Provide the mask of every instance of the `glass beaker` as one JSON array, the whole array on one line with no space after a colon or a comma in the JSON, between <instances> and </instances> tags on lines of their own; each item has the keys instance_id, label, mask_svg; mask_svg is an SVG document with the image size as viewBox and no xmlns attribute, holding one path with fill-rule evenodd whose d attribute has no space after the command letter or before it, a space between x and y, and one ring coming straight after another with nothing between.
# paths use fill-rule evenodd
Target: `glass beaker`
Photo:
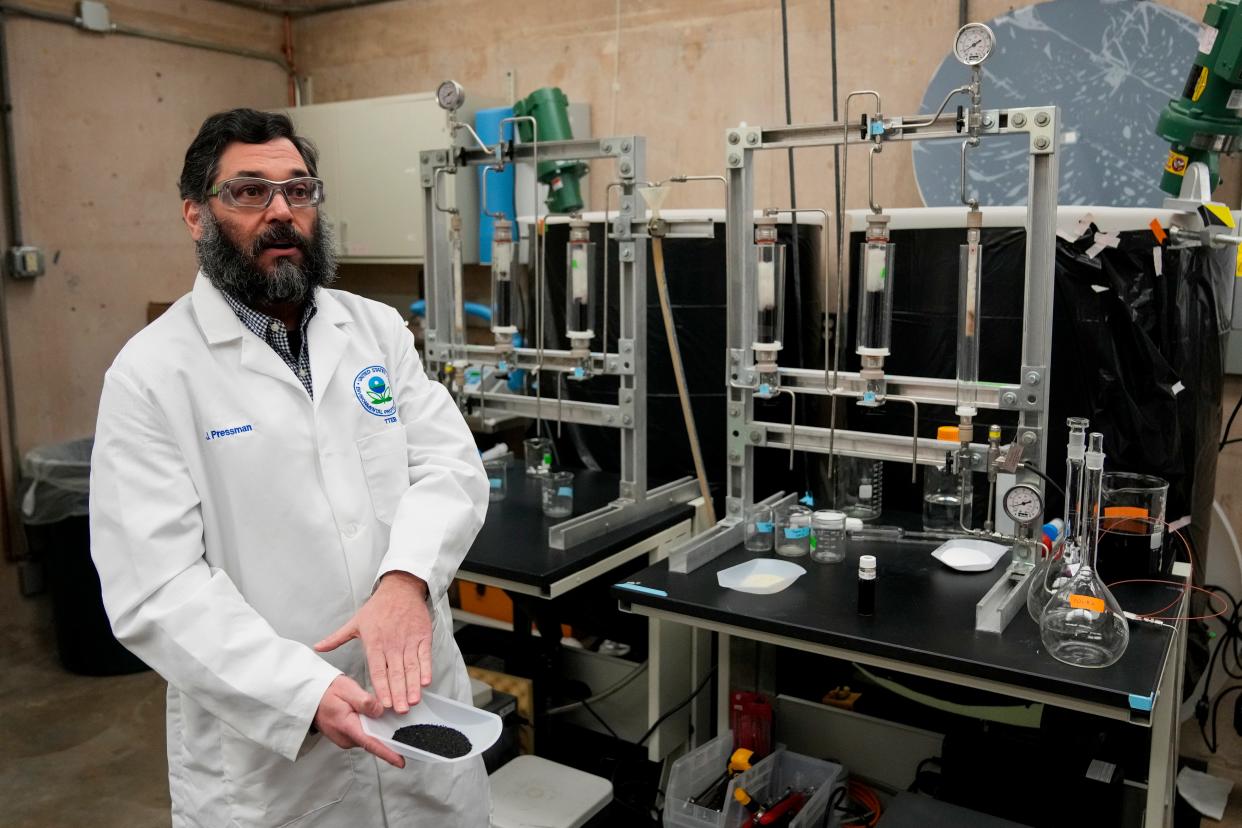
<instances>
[{"instance_id":1,"label":"glass beaker","mask_svg":"<svg viewBox=\"0 0 1242 828\"><path fill-rule=\"evenodd\" d=\"M968 527L973 505L973 489L969 475L964 483L961 475L935 466L924 466L923 526L925 531L963 532L963 510Z\"/></svg>"},{"instance_id":2,"label":"glass beaker","mask_svg":"<svg viewBox=\"0 0 1242 828\"><path fill-rule=\"evenodd\" d=\"M1040 634L1044 648L1057 660L1076 666L1089 667L1106 667L1116 662L1128 647L1129 635L1128 623L1117 601L1095 572L1096 554L1101 521L1102 482L1104 459L1102 434L1092 432L1085 455L1084 504L1080 517L1085 523L1085 545L1080 551L1079 562L1071 577L1056 590L1040 616Z\"/></svg>"},{"instance_id":3,"label":"glass beaker","mask_svg":"<svg viewBox=\"0 0 1242 828\"><path fill-rule=\"evenodd\" d=\"M845 538L845 530L846 514L839 511L821 510L813 512L812 519L811 558L819 563L839 563L846 558Z\"/></svg>"},{"instance_id":4,"label":"glass beaker","mask_svg":"<svg viewBox=\"0 0 1242 828\"><path fill-rule=\"evenodd\" d=\"M553 518L560 518L569 517L573 512L574 480L573 472L565 471L549 472L541 475L542 497L542 509L545 516Z\"/></svg>"},{"instance_id":5,"label":"glass beaker","mask_svg":"<svg viewBox=\"0 0 1242 828\"><path fill-rule=\"evenodd\" d=\"M835 461L835 506L848 516L867 521L874 520L880 516L882 509L883 461L844 456L836 456Z\"/></svg>"},{"instance_id":6,"label":"glass beaker","mask_svg":"<svg viewBox=\"0 0 1242 828\"><path fill-rule=\"evenodd\" d=\"M777 512L775 545L777 554L787 557L799 557L807 555L810 549L811 523L812 511L808 508L798 504L790 504Z\"/></svg>"},{"instance_id":7,"label":"glass beaker","mask_svg":"<svg viewBox=\"0 0 1242 828\"><path fill-rule=\"evenodd\" d=\"M523 443L526 474L530 476L539 476L550 472L553 459L553 446L551 438L535 437L525 439Z\"/></svg>"},{"instance_id":8,"label":"glass beaker","mask_svg":"<svg viewBox=\"0 0 1242 828\"><path fill-rule=\"evenodd\" d=\"M489 485L489 501L499 501L504 500L507 494L507 479L508 461L504 459L486 460L483 464Z\"/></svg>"},{"instance_id":9,"label":"glass beaker","mask_svg":"<svg viewBox=\"0 0 1242 828\"><path fill-rule=\"evenodd\" d=\"M1103 518L1097 553L1097 573L1106 584L1129 579L1159 578L1163 573L1163 552L1168 482L1158 477L1140 474L1110 472L1103 475Z\"/></svg>"},{"instance_id":10,"label":"glass beaker","mask_svg":"<svg viewBox=\"0 0 1242 828\"><path fill-rule=\"evenodd\" d=\"M774 524L774 514L771 506L760 504L753 504L747 512L745 527L745 539L744 546L746 550L756 552L771 552L773 548Z\"/></svg>"}]
</instances>

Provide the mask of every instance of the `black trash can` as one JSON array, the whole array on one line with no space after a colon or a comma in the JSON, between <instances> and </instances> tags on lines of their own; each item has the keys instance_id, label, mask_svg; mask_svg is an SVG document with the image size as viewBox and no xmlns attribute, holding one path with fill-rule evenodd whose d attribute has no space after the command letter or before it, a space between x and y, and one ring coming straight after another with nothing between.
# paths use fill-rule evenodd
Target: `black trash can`
<instances>
[{"instance_id":1,"label":"black trash can","mask_svg":"<svg viewBox=\"0 0 1242 828\"><path fill-rule=\"evenodd\" d=\"M43 565L52 602L54 629L61 663L68 672L94 676L120 675L147 670L147 666L118 642L113 635L103 605L99 578L91 557L88 513L90 464L92 437L32 449L25 458L26 487L20 504L31 555Z\"/></svg>"}]
</instances>

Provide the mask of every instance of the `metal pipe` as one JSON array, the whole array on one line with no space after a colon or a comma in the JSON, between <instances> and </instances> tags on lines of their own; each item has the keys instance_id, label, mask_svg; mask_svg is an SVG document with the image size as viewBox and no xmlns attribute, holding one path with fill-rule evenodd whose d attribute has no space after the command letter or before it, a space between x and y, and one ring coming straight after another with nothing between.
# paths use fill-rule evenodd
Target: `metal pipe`
<instances>
[{"instance_id":1,"label":"metal pipe","mask_svg":"<svg viewBox=\"0 0 1242 828\"><path fill-rule=\"evenodd\" d=\"M960 195L961 203L967 206L972 210L978 209L978 201L973 196L968 199L966 190L967 178L967 148L979 145L979 139L973 136L964 140L961 147Z\"/></svg>"},{"instance_id":2,"label":"metal pipe","mask_svg":"<svg viewBox=\"0 0 1242 828\"><path fill-rule=\"evenodd\" d=\"M531 255L535 268L536 296L536 331L538 362L535 372L537 412L536 421L536 432L538 436L540 427L545 427L542 416L542 376L544 343L543 317L544 305L544 271L542 254L544 250L540 230L539 207L538 150L539 143L537 120L532 116L512 116L501 120L498 126L500 140L503 140L505 124L530 123L532 130L532 161L533 173L532 202L533 206L532 219ZM515 127L514 144L518 138Z\"/></svg>"},{"instance_id":3,"label":"metal pipe","mask_svg":"<svg viewBox=\"0 0 1242 828\"><path fill-rule=\"evenodd\" d=\"M317 4L312 3L295 6L269 0L216 0L222 3L262 13L288 15L295 17L307 17L336 11L352 9L389 2L394 0L336 0L332 2Z\"/></svg>"},{"instance_id":4,"label":"metal pipe","mask_svg":"<svg viewBox=\"0 0 1242 828\"><path fill-rule=\"evenodd\" d=\"M882 151L882 144L874 144L870 149L868 160L868 200L869 206L874 214L881 214L882 208L875 202L874 195L874 159L875 155Z\"/></svg>"},{"instance_id":5,"label":"metal pipe","mask_svg":"<svg viewBox=\"0 0 1242 828\"><path fill-rule=\"evenodd\" d=\"M22 245L22 231L12 118L13 105L8 60L6 22L4 14L0 14L0 105L3 114L0 120L4 157L5 179L5 199L10 245ZM15 391L12 363L7 300L7 275L0 266L0 361L2 365L7 434L9 445L12 478L11 483L15 489L22 476L21 462L17 437ZM10 515L9 486L0 479L0 496L4 507L0 519L3 520L6 558L11 561L19 558L13 540L24 535L12 531L14 515Z\"/></svg>"},{"instance_id":6,"label":"metal pipe","mask_svg":"<svg viewBox=\"0 0 1242 828\"><path fill-rule=\"evenodd\" d=\"M260 51L154 31L119 23L112 23L109 27L110 33L123 35L223 53L272 63L278 66L287 74L291 71L290 66L283 57ZM0 4L0 12L14 14L45 22L67 25L84 31L80 17L45 11L5 2Z\"/></svg>"},{"instance_id":7,"label":"metal pipe","mask_svg":"<svg viewBox=\"0 0 1242 828\"><path fill-rule=\"evenodd\" d=\"M970 93L973 88L969 85L957 87L950 91L943 101L936 113L929 118L921 121L907 122L903 122L902 126L909 128L919 128L929 126L935 123L947 106L949 101L956 95Z\"/></svg>"}]
</instances>

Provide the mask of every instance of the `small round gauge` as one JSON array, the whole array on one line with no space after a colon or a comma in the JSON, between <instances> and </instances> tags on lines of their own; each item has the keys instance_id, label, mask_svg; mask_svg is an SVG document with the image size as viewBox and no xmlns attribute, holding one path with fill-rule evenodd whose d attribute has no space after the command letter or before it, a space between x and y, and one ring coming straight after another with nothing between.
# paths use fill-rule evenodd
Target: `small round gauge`
<instances>
[{"instance_id":1,"label":"small round gauge","mask_svg":"<svg viewBox=\"0 0 1242 828\"><path fill-rule=\"evenodd\" d=\"M979 65L989 57L995 46L995 36L989 27L981 23L969 23L961 28L956 35L953 51L956 58L962 63L969 66Z\"/></svg>"},{"instance_id":2,"label":"small round gauge","mask_svg":"<svg viewBox=\"0 0 1242 828\"><path fill-rule=\"evenodd\" d=\"M1038 520L1043 512L1043 500L1039 490L1027 484L1018 484L1006 492L1003 499L1003 504L1006 514L1018 524L1031 524Z\"/></svg>"},{"instance_id":3,"label":"small round gauge","mask_svg":"<svg viewBox=\"0 0 1242 828\"><path fill-rule=\"evenodd\" d=\"M465 98L465 94L463 88L456 81L450 80L444 80L437 89L437 100L439 105L444 109L450 111L455 111L463 105Z\"/></svg>"}]
</instances>

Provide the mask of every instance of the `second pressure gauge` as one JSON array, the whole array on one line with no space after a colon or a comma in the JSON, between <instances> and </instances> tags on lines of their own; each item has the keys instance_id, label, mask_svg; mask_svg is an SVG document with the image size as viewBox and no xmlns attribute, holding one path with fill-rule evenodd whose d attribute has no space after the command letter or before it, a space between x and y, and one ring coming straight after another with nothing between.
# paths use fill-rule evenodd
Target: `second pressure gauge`
<instances>
[{"instance_id":1,"label":"second pressure gauge","mask_svg":"<svg viewBox=\"0 0 1242 828\"><path fill-rule=\"evenodd\" d=\"M448 111L455 111L461 107L465 99L465 94L463 88L456 82L452 80L447 80L441 83L437 91L437 100L441 108Z\"/></svg>"},{"instance_id":2,"label":"second pressure gauge","mask_svg":"<svg viewBox=\"0 0 1242 828\"><path fill-rule=\"evenodd\" d=\"M994 50L995 44L995 37L992 31L988 26L978 22L965 25L958 31L954 43L954 55L962 63L968 66L977 66L986 60Z\"/></svg>"},{"instance_id":3,"label":"second pressure gauge","mask_svg":"<svg viewBox=\"0 0 1242 828\"><path fill-rule=\"evenodd\" d=\"M1043 500L1039 490L1027 484L1017 484L1006 492L1003 499L1003 506L1006 514L1018 524L1032 524L1040 518L1043 512Z\"/></svg>"}]
</instances>

